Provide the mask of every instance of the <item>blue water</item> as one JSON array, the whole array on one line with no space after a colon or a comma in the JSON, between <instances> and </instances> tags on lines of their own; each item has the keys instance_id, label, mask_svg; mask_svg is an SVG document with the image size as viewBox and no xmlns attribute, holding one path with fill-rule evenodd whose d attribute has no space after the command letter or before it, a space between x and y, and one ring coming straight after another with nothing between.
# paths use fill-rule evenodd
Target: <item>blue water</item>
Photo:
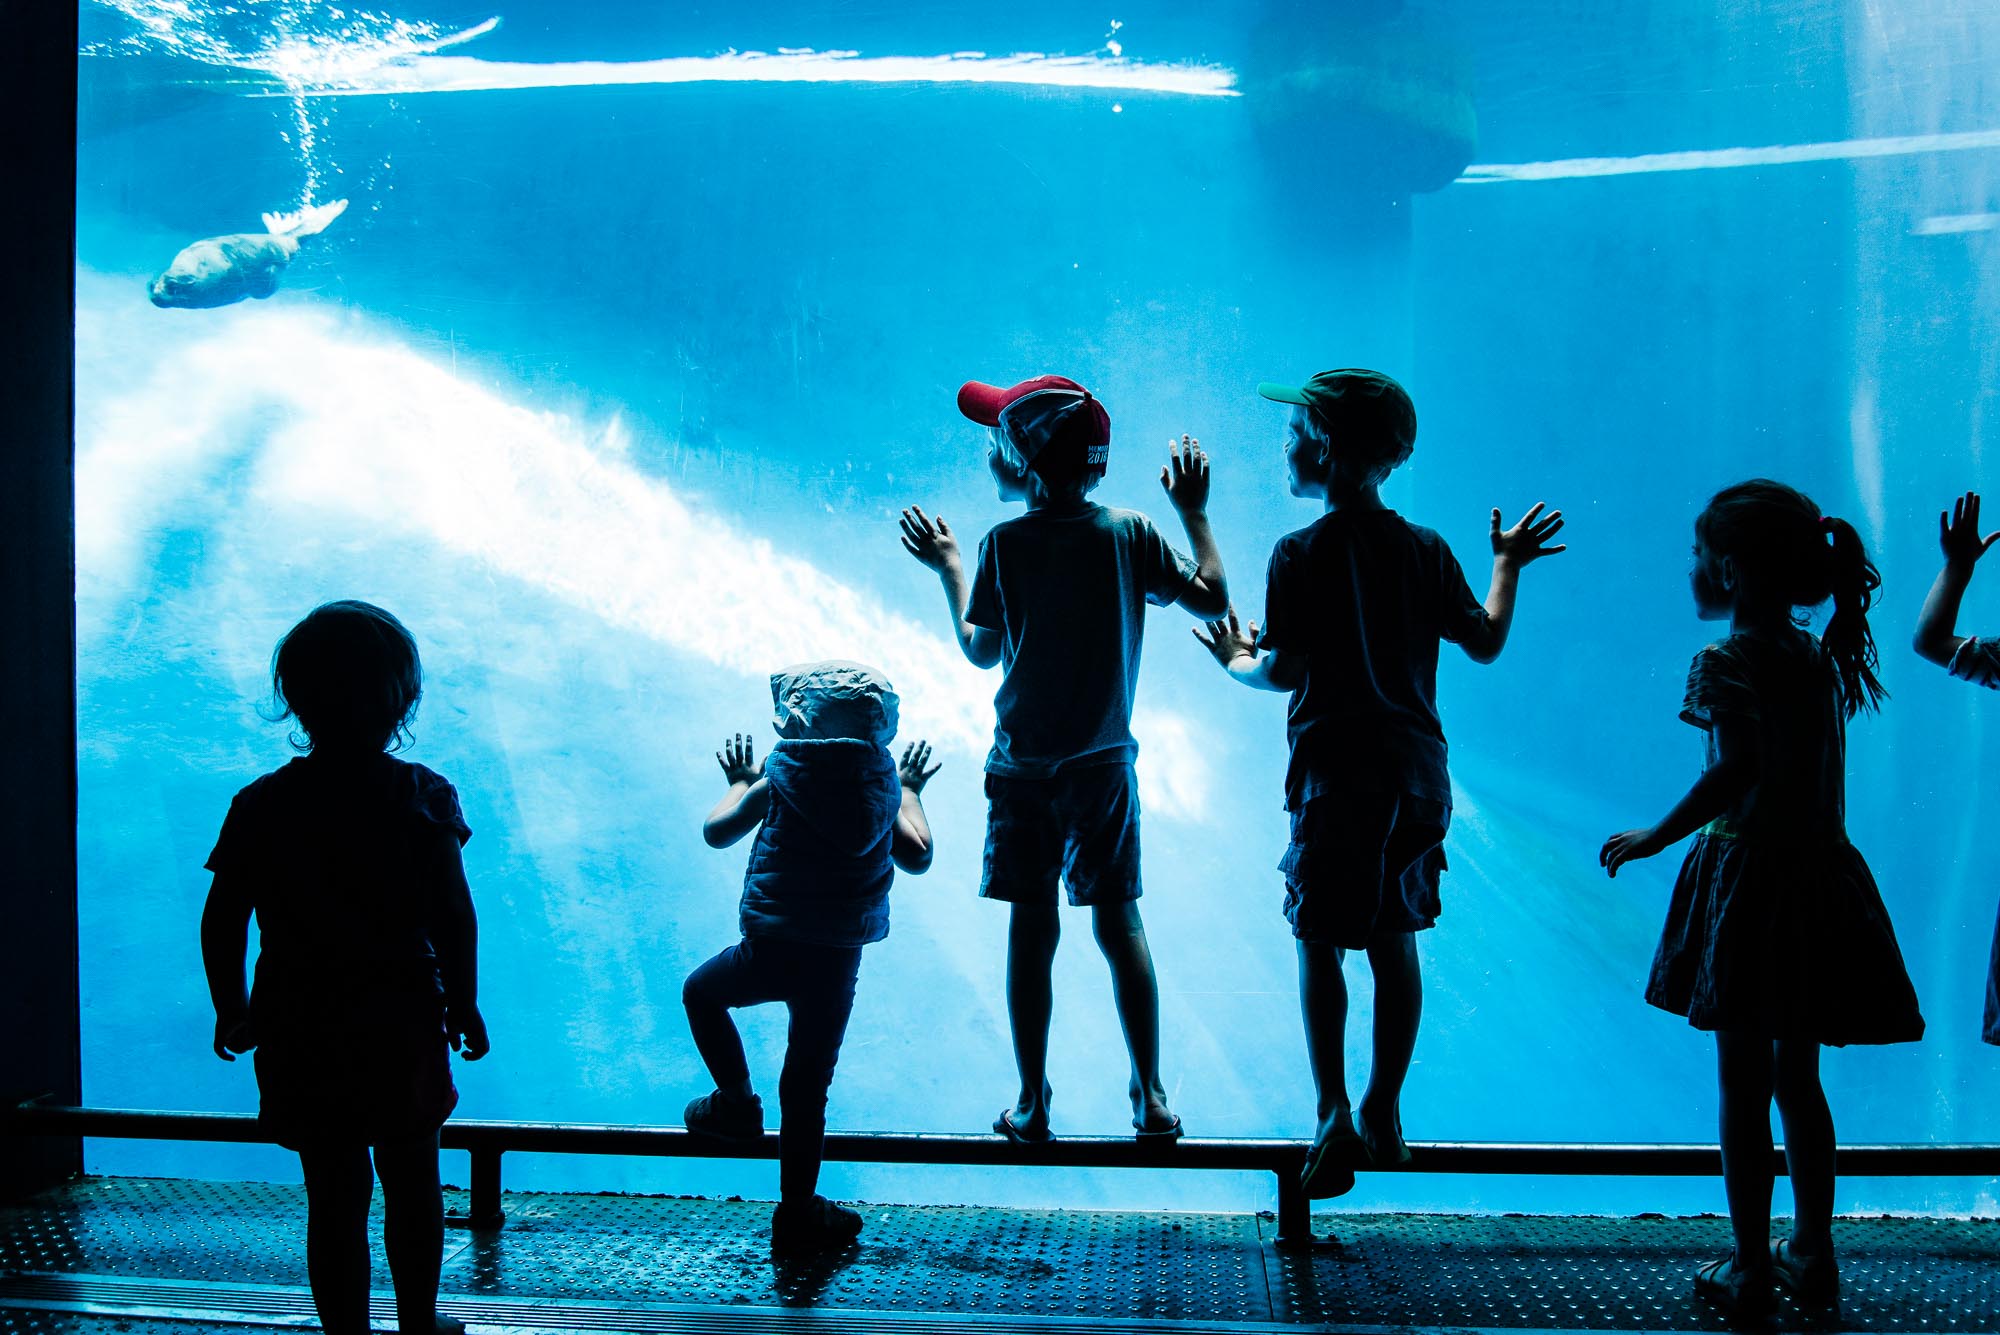
<instances>
[{"instance_id":1,"label":"blue water","mask_svg":"<svg viewBox=\"0 0 2000 1335\"><path fill-rule=\"evenodd\" d=\"M1239 607L1256 609L1271 542L1315 513L1283 492L1281 412L1251 387L1344 363L1382 366L1412 388L1422 433L1388 500L1444 534L1483 589L1487 509L1561 505L1572 551L1527 572L1513 643L1493 668L1448 659L1439 682L1459 796L1441 925L1422 937L1428 1007L1404 1115L1412 1139L1708 1140L1714 1133L1710 1042L1638 998L1677 857L1605 881L1594 862L1603 835L1657 817L1698 767L1697 735L1675 718L1687 658L1708 635L1685 594L1691 519L1710 491L1752 473L1786 477L1859 526L1883 564L1886 712L1853 730L1850 829L1878 872L1932 1027L1923 1045L1828 1052L1826 1081L1845 1140L1995 1140L2000 1056L1976 1041L2000 844L1983 779L2000 764L2000 700L1950 680L1904 648L1936 559L1933 515L1959 489L2000 484L1983 451L2000 354L2000 16L1969 0L1738 5L1626 0L1523 19L1518 5L1360 5L1377 80L1438 124L1462 95L1478 107L1473 180L1413 193L1411 144L1342 133L1339 92L1285 78L1358 43L1308 6L1134 4L1100 16L1053 5L663 7L514 0L355 16L299 0L213 5L94 0L84 6L78 244L78 605L85 1097L95 1105L254 1109L249 1067L214 1060L196 939L205 857L233 789L290 754L258 712L277 635L318 600L361 596L393 608L418 634L429 678L411 755L456 780L468 810L493 1056L459 1071L464 1116L670 1123L705 1083L677 999L685 972L733 938L742 855L701 845L720 734L763 727L772 668L830 655L879 663L946 764L926 796L939 845L934 870L897 886L891 939L870 949L829 1116L836 1129L982 1130L1014 1091L1002 990L1004 912L977 899L982 761L996 679L958 658L934 579L898 549L894 513L918 501L971 537L1006 515L951 393L961 379L1072 374L1110 405L1116 443L1101 499L1171 519L1154 479L1167 439L1189 430L1216 458L1214 517ZM1153 611L1141 688L1147 920L1161 979L1169 1095L1196 1135L1305 1135L1312 1107L1280 895L1282 700L1230 688L1171 609ZM829 1167L829 1192L880 1199L1246 1209L1270 1204L1268 1178ZM271 300L198 311L153 309L144 286L190 240L257 227L259 213L340 198L350 210L304 249ZM1106 973L1078 916L1058 960L1053 1070L1059 1130L1116 1134L1130 1116ZM1357 1206L1586 1210L1721 1208L1719 1183L1371 1177ZM509 1185L771 1194L771 1166L515 1157ZM286 1178L297 1164L279 1151L96 1142L93 1171ZM1992 1211L1991 1183L1845 1181L1841 1207ZM784 1031L776 1010L745 1017L754 1070L774 1080ZM888 81L780 47L917 59ZM1367 982L1359 969L1349 1062L1366 1069ZM2000 630L2000 594L1976 584L1967 625Z\"/></svg>"}]
</instances>

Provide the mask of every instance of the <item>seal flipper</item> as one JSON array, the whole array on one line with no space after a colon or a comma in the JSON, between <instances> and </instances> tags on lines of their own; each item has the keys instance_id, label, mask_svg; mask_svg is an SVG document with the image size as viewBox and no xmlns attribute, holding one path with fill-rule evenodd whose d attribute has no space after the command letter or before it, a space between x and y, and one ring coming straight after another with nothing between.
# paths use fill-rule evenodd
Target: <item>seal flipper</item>
<instances>
[{"instance_id":1,"label":"seal flipper","mask_svg":"<svg viewBox=\"0 0 2000 1335\"><path fill-rule=\"evenodd\" d=\"M320 233L346 210L349 201L342 199L321 205L307 206L296 212L288 214L268 213L261 215L268 233L277 236L300 238Z\"/></svg>"}]
</instances>

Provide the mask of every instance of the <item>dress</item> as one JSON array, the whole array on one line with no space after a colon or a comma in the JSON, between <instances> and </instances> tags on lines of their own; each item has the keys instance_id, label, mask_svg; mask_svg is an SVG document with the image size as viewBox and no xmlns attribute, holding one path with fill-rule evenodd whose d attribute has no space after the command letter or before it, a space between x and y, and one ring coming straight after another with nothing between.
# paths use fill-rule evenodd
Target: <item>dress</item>
<instances>
[{"instance_id":1,"label":"dress","mask_svg":"<svg viewBox=\"0 0 2000 1335\"><path fill-rule=\"evenodd\" d=\"M261 1121L274 1140L291 1149L415 1139L434 1133L456 1105L445 1026L444 991L430 934L433 887L418 873L420 845L444 830L463 843L470 835L451 784L429 769L379 753L359 758L305 756L253 782L236 795L207 867L247 891L257 917L259 953L251 1002Z\"/></svg>"},{"instance_id":2,"label":"dress","mask_svg":"<svg viewBox=\"0 0 2000 1335\"><path fill-rule=\"evenodd\" d=\"M1698 652L1691 668L1681 717L1708 732L1709 764L1717 758L1713 730L1719 720L1731 718L1755 730L1759 780L1732 808L1696 836L1680 871L1646 990L1649 1003L1684 1016L1697 1028L1838 1045L1915 1041L1925 1031L1916 996L1873 876L1844 829L1844 729L1833 668L1816 638L1798 629L1739 632Z\"/></svg>"}]
</instances>

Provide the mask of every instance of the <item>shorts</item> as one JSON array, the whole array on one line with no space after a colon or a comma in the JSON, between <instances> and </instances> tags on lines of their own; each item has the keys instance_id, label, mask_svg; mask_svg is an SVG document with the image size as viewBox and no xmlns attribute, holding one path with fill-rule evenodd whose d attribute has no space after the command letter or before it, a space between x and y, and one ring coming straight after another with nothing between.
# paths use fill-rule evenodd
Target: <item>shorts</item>
<instances>
[{"instance_id":1,"label":"shorts","mask_svg":"<svg viewBox=\"0 0 2000 1335\"><path fill-rule=\"evenodd\" d=\"M1278 865L1286 880L1284 912L1298 940L1329 943L1345 949L1366 949L1378 934L1424 930L1433 926L1440 912L1439 881L1447 865L1442 843L1449 825L1450 807L1435 800L1397 793L1336 791L1316 795L1292 813L1291 842Z\"/></svg>"},{"instance_id":2,"label":"shorts","mask_svg":"<svg viewBox=\"0 0 2000 1335\"><path fill-rule=\"evenodd\" d=\"M1058 875L1075 907L1135 901L1141 894L1139 822L1140 806L1133 764L1115 763L1061 771L1045 780L987 773L984 783L990 807L981 890L982 897L1010 903L1055 904Z\"/></svg>"}]
</instances>

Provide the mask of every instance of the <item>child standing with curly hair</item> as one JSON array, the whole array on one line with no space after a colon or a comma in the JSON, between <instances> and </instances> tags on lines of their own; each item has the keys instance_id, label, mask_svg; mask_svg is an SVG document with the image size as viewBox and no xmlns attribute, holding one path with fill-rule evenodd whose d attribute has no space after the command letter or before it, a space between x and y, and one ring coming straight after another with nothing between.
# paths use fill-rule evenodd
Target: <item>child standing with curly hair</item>
<instances>
[{"instance_id":1,"label":"child standing with curly hair","mask_svg":"<svg viewBox=\"0 0 2000 1335\"><path fill-rule=\"evenodd\" d=\"M370 1278L367 1217L376 1176L384 1186L386 1244L403 1335L464 1329L435 1311L444 1222L438 1163L439 1129L457 1103L448 1050L477 1061L490 1047L477 999L477 925L459 851L470 835L452 785L430 769L392 757L421 694L421 667L414 638L395 616L366 602L340 601L318 607L284 636L273 657L273 690L283 718L295 718L301 755L237 793L206 866L215 874L200 926L204 963L217 1016L213 1051L225 1061L254 1048L263 1129L300 1156L308 1201L307 1269L320 1322L329 1335L367 1335ZM245 990L246 934L254 914L261 944L253 989Z\"/></svg>"}]
</instances>

